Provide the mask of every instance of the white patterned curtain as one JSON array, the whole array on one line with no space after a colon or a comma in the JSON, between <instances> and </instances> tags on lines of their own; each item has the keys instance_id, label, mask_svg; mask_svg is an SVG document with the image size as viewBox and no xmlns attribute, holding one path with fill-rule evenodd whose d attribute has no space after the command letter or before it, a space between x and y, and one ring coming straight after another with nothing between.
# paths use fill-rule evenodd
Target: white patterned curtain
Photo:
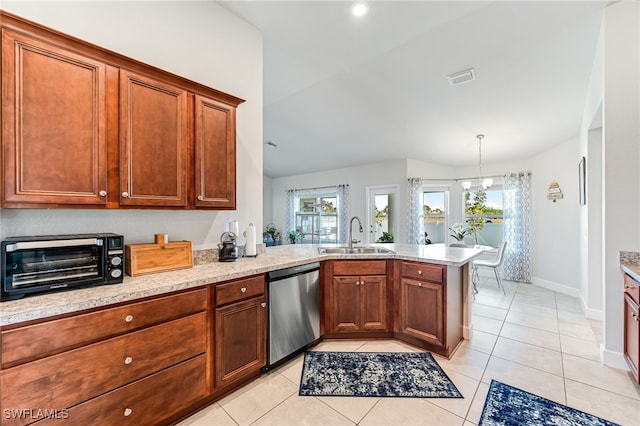
<instances>
[{"instance_id":1,"label":"white patterned curtain","mask_svg":"<svg viewBox=\"0 0 640 426\"><path fill-rule=\"evenodd\" d=\"M424 237L424 211L422 197L422 178L408 178L408 197L407 230L407 243L412 244L420 244Z\"/></svg>"},{"instance_id":2,"label":"white patterned curtain","mask_svg":"<svg viewBox=\"0 0 640 426\"><path fill-rule=\"evenodd\" d=\"M350 209L350 189L348 184L341 184L336 187L337 199L338 228L338 243L347 243L348 237L348 232Z\"/></svg>"},{"instance_id":3,"label":"white patterned curtain","mask_svg":"<svg viewBox=\"0 0 640 426\"><path fill-rule=\"evenodd\" d=\"M284 240L289 241L284 237L289 235L290 231L295 230L296 228L295 222L296 204L296 190L286 190L286 206L285 229L285 236L283 236Z\"/></svg>"},{"instance_id":4,"label":"white patterned curtain","mask_svg":"<svg viewBox=\"0 0 640 426\"><path fill-rule=\"evenodd\" d=\"M531 282L531 172L526 172L506 174L503 189L504 212L503 239L507 242L503 266L505 279L513 281L526 282Z\"/></svg>"}]
</instances>

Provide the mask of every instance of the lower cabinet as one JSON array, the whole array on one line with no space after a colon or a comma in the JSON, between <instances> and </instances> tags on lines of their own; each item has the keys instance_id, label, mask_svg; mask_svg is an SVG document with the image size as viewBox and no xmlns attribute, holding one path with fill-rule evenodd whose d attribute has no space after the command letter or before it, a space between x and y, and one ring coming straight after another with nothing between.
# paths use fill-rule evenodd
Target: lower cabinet
<instances>
[{"instance_id":1,"label":"lower cabinet","mask_svg":"<svg viewBox=\"0 0 640 426\"><path fill-rule=\"evenodd\" d=\"M444 293L442 284L439 284L405 278L403 278L401 284L401 296L400 298L402 305L400 309L401 317L401 333L421 340L434 345L443 347L445 343L444 339L445 337L443 307L444 307L443 298Z\"/></svg>"},{"instance_id":2,"label":"lower cabinet","mask_svg":"<svg viewBox=\"0 0 640 426\"><path fill-rule=\"evenodd\" d=\"M631 370L636 382L640 384L640 309L639 305L640 293L640 284L634 280L628 275L625 275L624 280L625 287L624 298L624 356Z\"/></svg>"},{"instance_id":3,"label":"lower cabinet","mask_svg":"<svg viewBox=\"0 0 640 426\"><path fill-rule=\"evenodd\" d=\"M193 291L57 319L1 330L4 362L0 370L0 404L3 425L24 425L52 416L47 422L67 420L67 424L111 425L116 424L150 424L169 417L208 396L211 386L206 360L209 345L208 328L208 289L198 289ZM58 344L42 346L40 353L35 348L20 355L10 353L20 339L29 344L29 339L54 340L56 326L66 330ZM82 321L76 321L75 316L82 317L89 324L101 324L92 335L83 333ZM169 306L172 300L180 313L159 312ZM71 334L72 327L77 327L80 337ZM186 301L193 303L190 309L185 306ZM43 331L39 336L33 330Z\"/></svg>"},{"instance_id":4,"label":"lower cabinet","mask_svg":"<svg viewBox=\"0 0 640 426\"><path fill-rule=\"evenodd\" d=\"M387 331L387 324L386 287L387 281L385 275L373 275L371 276L334 276L333 281L334 304L333 309L334 324L333 331Z\"/></svg>"},{"instance_id":5,"label":"lower cabinet","mask_svg":"<svg viewBox=\"0 0 640 426\"><path fill-rule=\"evenodd\" d=\"M388 319L386 261L381 260L348 261L333 261L330 266L330 292L326 307L330 319L327 324L330 332L337 333L360 332L385 332L389 330Z\"/></svg>"},{"instance_id":6,"label":"lower cabinet","mask_svg":"<svg viewBox=\"0 0 640 426\"><path fill-rule=\"evenodd\" d=\"M402 261L399 269L400 273L399 280L400 284L399 295L399 333L401 338L416 339L411 342L426 344L428 348L440 353L447 352L447 297L446 266Z\"/></svg>"},{"instance_id":7,"label":"lower cabinet","mask_svg":"<svg viewBox=\"0 0 640 426\"><path fill-rule=\"evenodd\" d=\"M265 284L264 276L250 278L216 286L215 332L214 341L215 347L214 366L215 388L221 388L260 372L261 368L266 365L266 311Z\"/></svg>"}]
</instances>

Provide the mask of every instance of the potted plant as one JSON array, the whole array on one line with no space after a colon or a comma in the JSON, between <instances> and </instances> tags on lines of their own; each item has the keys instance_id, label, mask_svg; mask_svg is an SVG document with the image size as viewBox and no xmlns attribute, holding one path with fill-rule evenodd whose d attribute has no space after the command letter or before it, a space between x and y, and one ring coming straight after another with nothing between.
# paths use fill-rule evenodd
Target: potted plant
<instances>
[{"instance_id":1,"label":"potted plant","mask_svg":"<svg viewBox=\"0 0 640 426\"><path fill-rule=\"evenodd\" d=\"M470 230L466 229L462 223L456 223L451 227L449 229L452 233L449 235L452 237L457 241L459 245L463 245L464 243L464 238L469 231Z\"/></svg>"},{"instance_id":2,"label":"potted plant","mask_svg":"<svg viewBox=\"0 0 640 426\"><path fill-rule=\"evenodd\" d=\"M298 231L294 230L291 230L288 235L288 239L291 244L295 244L297 240L298 240L300 235Z\"/></svg>"},{"instance_id":3,"label":"potted plant","mask_svg":"<svg viewBox=\"0 0 640 426\"><path fill-rule=\"evenodd\" d=\"M383 232L382 236L377 239L376 242L377 243L393 243L394 241L394 235L388 232Z\"/></svg>"}]
</instances>

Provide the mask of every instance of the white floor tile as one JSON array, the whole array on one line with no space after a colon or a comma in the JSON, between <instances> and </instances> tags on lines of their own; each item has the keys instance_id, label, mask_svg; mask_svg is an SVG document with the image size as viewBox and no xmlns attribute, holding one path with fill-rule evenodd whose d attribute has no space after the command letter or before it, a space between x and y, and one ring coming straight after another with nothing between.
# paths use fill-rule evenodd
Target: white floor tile
<instances>
[{"instance_id":1,"label":"white floor tile","mask_svg":"<svg viewBox=\"0 0 640 426\"><path fill-rule=\"evenodd\" d=\"M562 352L568 354L576 356L598 362L600 361L600 352L598 343L593 340L588 340L580 339L568 336L560 335L561 346Z\"/></svg>"},{"instance_id":2,"label":"white floor tile","mask_svg":"<svg viewBox=\"0 0 640 426\"><path fill-rule=\"evenodd\" d=\"M492 307L490 306L477 304L473 306L472 310L474 315L476 315L501 321L504 321L507 315L508 310L500 308Z\"/></svg>"},{"instance_id":3,"label":"white floor tile","mask_svg":"<svg viewBox=\"0 0 640 426\"><path fill-rule=\"evenodd\" d=\"M530 344L554 350L560 351L560 343L559 334L532 328L509 323L505 323L501 331L500 336Z\"/></svg>"},{"instance_id":4,"label":"white floor tile","mask_svg":"<svg viewBox=\"0 0 640 426\"><path fill-rule=\"evenodd\" d=\"M493 319L485 317L472 314L472 322L474 330L476 330L496 335L499 335L501 329L503 324L503 321Z\"/></svg>"},{"instance_id":5,"label":"white floor tile","mask_svg":"<svg viewBox=\"0 0 640 426\"><path fill-rule=\"evenodd\" d=\"M493 334L488 333L474 329L472 339L468 340L464 340L460 348L465 347L489 354L493 351L494 346L497 340L498 336Z\"/></svg>"},{"instance_id":6,"label":"white floor tile","mask_svg":"<svg viewBox=\"0 0 640 426\"><path fill-rule=\"evenodd\" d=\"M236 422L223 410L219 404L216 403L209 406L190 417L182 422L178 423L177 426L209 426L213 425L220 426L236 426Z\"/></svg>"},{"instance_id":7,"label":"white floor tile","mask_svg":"<svg viewBox=\"0 0 640 426\"><path fill-rule=\"evenodd\" d=\"M491 357L497 357L518 363L559 376L563 375L562 355L560 352L502 337L499 337Z\"/></svg>"},{"instance_id":8,"label":"white floor tile","mask_svg":"<svg viewBox=\"0 0 640 426\"><path fill-rule=\"evenodd\" d=\"M463 396L463 398L429 398L428 401L448 411L453 413L462 418L464 418L469 408L480 382L480 381L448 369L442 368L459 391Z\"/></svg>"},{"instance_id":9,"label":"white floor tile","mask_svg":"<svg viewBox=\"0 0 640 426\"><path fill-rule=\"evenodd\" d=\"M440 366L447 370L447 371L452 370L467 376L478 380L481 378L490 356L488 354L467 348L461 348L456 351L451 359L447 359L434 354L434 357Z\"/></svg>"},{"instance_id":10,"label":"white floor tile","mask_svg":"<svg viewBox=\"0 0 640 426\"><path fill-rule=\"evenodd\" d=\"M464 424L464 419L423 399L411 398L382 398L359 424L361 426L371 426L375 425L386 426L392 425L396 426L413 425L437 426L460 425Z\"/></svg>"},{"instance_id":11,"label":"white floor tile","mask_svg":"<svg viewBox=\"0 0 640 426\"><path fill-rule=\"evenodd\" d=\"M258 426L331 426L354 425L355 423L351 421L314 397L305 397L294 395L261 417L251 425Z\"/></svg>"},{"instance_id":12,"label":"white floor tile","mask_svg":"<svg viewBox=\"0 0 640 426\"><path fill-rule=\"evenodd\" d=\"M490 384L484 383L481 382L477 390L472 402L468 413L466 419L473 424L479 424L479 422L489 390Z\"/></svg>"},{"instance_id":13,"label":"white floor tile","mask_svg":"<svg viewBox=\"0 0 640 426\"><path fill-rule=\"evenodd\" d=\"M640 422L640 401L635 399L625 397L594 387L570 380L566 380L567 405L580 410L605 419L622 425L637 426Z\"/></svg>"},{"instance_id":14,"label":"white floor tile","mask_svg":"<svg viewBox=\"0 0 640 426\"><path fill-rule=\"evenodd\" d=\"M600 363L571 355L563 354L564 373L566 378L602 389L640 401L640 386L634 383L626 371L621 370L606 366Z\"/></svg>"},{"instance_id":15,"label":"white floor tile","mask_svg":"<svg viewBox=\"0 0 640 426\"><path fill-rule=\"evenodd\" d=\"M354 423L359 423L381 398L365 397L324 397L318 397L319 401L325 404L337 412L341 414Z\"/></svg>"},{"instance_id":16,"label":"white floor tile","mask_svg":"<svg viewBox=\"0 0 640 426\"><path fill-rule=\"evenodd\" d=\"M558 333L558 322L555 313L553 316L549 316L531 313L526 313L514 311L509 311L505 321L509 323L516 324L529 327L543 330Z\"/></svg>"},{"instance_id":17,"label":"white floor tile","mask_svg":"<svg viewBox=\"0 0 640 426\"><path fill-rule=\"evenodd\" d=\"M510 361L499 358L491 357L481 381L488 384L493 379L509 385L560 403L565 404L564 381L562 377L548 373Z\"/></svg>"}]
</instances>

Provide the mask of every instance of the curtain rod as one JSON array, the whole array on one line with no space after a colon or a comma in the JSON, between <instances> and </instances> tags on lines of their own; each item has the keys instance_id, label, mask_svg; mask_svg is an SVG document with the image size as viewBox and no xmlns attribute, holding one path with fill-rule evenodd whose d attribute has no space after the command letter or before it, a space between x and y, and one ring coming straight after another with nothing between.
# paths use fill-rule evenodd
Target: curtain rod
<instances>
[{"instance_id":1,"label":"curtain rod","mask_svg":"<svg viewBox=\"0 0 640 426\"><path fill-rule=\"evenodd\" d=\"M337 188L341 186L346 186L347 188L350 184L336 184L338 185L333 185L318 187L307 188L297 189L291 189L287 191L291 191L298 192L303 191L310 191L328 189Z\"/></svg>"},{"instance_id":2,"label":"curtain rod","mask_svg":"<svg viewBox=\"0 0 640 426\"><path fill-rule=\"evenodd\" d=\"M430 181L451 182L455 182L469 180L479 179L479 177L466 177L464 178L453 178L449 179L439 178L421 178L421 180L426 181ZM505 176L503 175L490 175L486 176L483 176L483 178L502 178Z\"/></svg>"}]
</instances>

